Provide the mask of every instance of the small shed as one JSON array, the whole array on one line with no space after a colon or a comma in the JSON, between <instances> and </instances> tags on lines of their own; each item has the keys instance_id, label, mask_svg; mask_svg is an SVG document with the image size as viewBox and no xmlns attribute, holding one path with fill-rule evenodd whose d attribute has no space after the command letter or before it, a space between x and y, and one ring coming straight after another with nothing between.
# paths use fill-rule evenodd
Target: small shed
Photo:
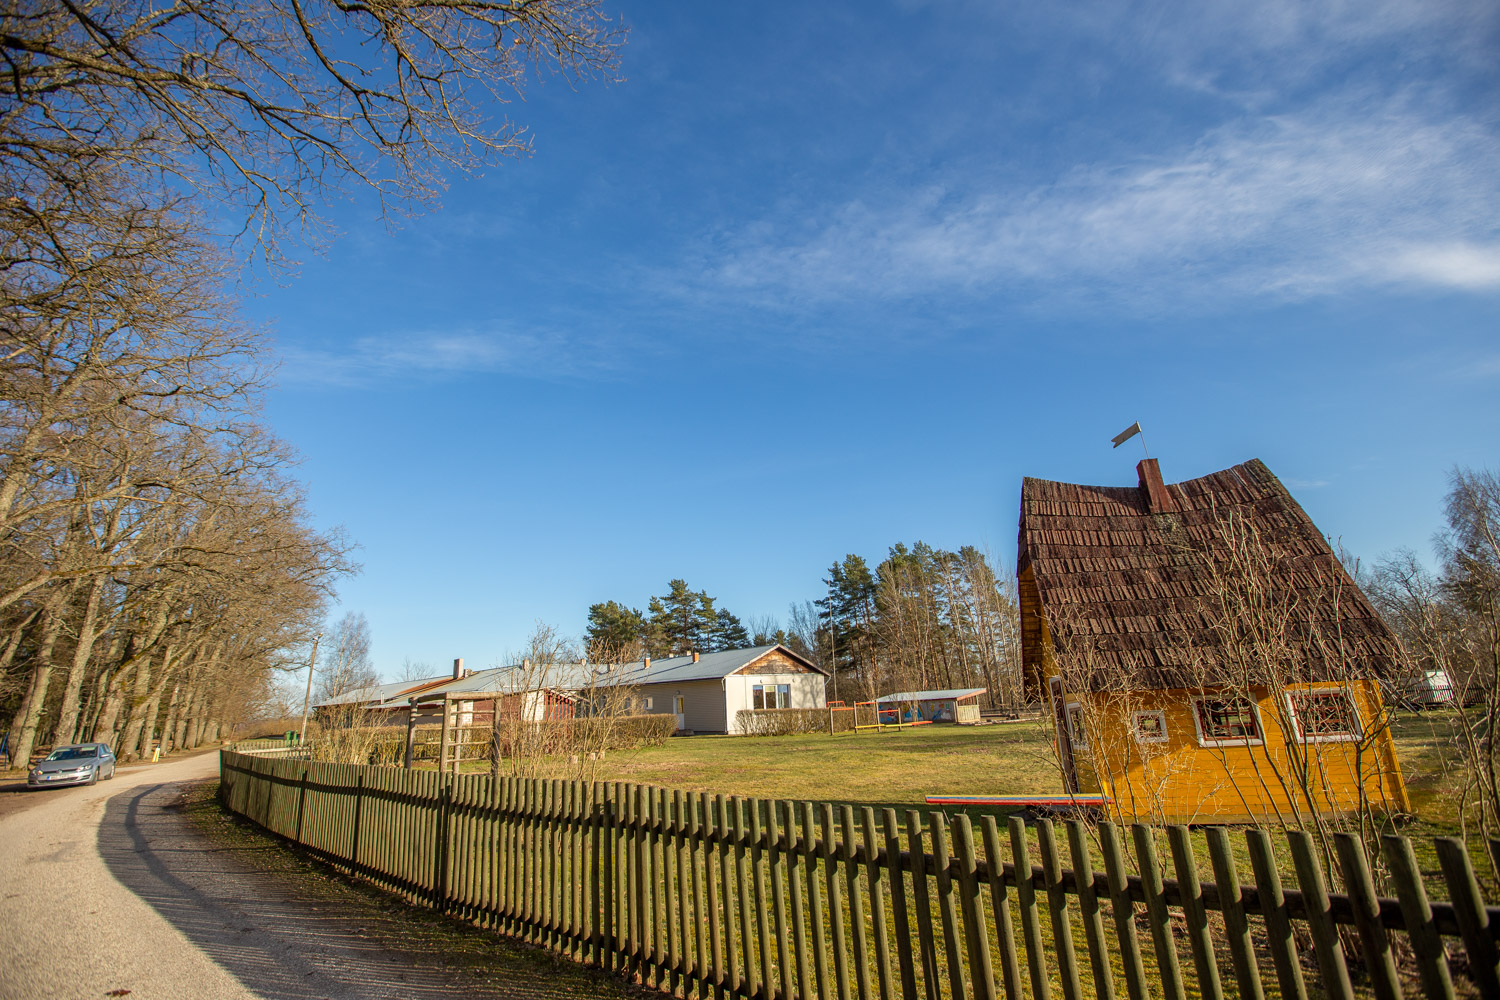
<instances>
[{"instance_id":1,"label":"small shed","mask_svg":"<svg viewBox=\"0 0 1500 1000\"><path fill-rule=\"evenodd\" d=\"M980 720L979 697L987 692L986 687L902 692L881 696L877 702L882 721L907 723L922 722L949 722L959 724L977 724Z\"/></svg>"},{"instance_id":2,"label":"small shed","mask_svg":"<svg viewBox=\"0 0 1500 1000\"><path fill-rule=\"evenodd\" d=\"M1024 678L1031 697L1051 702L1063 781L1069 792L1109 794L1134 819L1179 823L1256 821L1315 812L1349 812L1368 802L1393 813L1410 811L1381 692L1400 664L1399 646L1320 531L1280 481L1258 459L1181 484L1164 485L1156 458L1138 465L1139 486L1090 486L1028 478L1022 484L1017 566Z\"/></svg>"}]
</instances>

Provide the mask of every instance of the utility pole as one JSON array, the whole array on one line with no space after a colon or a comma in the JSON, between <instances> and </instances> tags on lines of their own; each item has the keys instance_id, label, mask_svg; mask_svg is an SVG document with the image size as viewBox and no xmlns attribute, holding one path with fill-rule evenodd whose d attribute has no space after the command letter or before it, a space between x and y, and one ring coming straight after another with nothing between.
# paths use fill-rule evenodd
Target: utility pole
<instances>
[{"instance_id":1,"label":"utility pole","mask_svg":"<svg viewBox=\"0 0 1500 1000\"><path fill-rule=\"evenodd\" d=\"M308 666L308 674L298 747L305 745L305 734L310 701L310 696L317 650L321 636L321 632L315 636Z\"/></svg>"}]
</instances>

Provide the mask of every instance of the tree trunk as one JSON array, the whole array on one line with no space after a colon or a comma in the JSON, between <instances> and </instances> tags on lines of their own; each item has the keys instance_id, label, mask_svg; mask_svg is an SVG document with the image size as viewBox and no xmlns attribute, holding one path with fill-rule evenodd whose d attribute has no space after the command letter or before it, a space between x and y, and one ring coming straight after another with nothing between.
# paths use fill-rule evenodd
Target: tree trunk
<instances>
[{"instance_id":1,"label":"tree trunk","mask_svg":"<svg viewBox=\"0 0 1500 1000\"><path fill-rule=\"evenodd\" d=\"M142 657L137 666L129 697L129 710L119 743L119 749L123 751L128 759L132 758L138 743L143 720L145 704L149 697L151 682L151 656Z\"/></svg>"},{"instance_id":2,"label":"tree trunk","mask_svg":"<svg viewBox=\"0 0 1500 1000\"><path fill-rule=\"evenodd\" d=\"M182 703L175 725L174 736L174 746L178 748L186 748L186 740L190 718L196 707L197 689L191 681L183 696Z\"/></svg>"},{"instance_id":3,"label":"tree trunk","mask_svg":"<svg viewBox=\"0 0 1500 1000\"><path fill-rule=\"evenodd\" d=\"M82 686L98 633L95 629L101 597L106 580L102 576L96 578L90 583L84 611L77 630L77 641L69 666L58 717L54 726L52 739L54 744L66 743L72 740L77 720Z\"/></svg>"},{"instance_id":4,"label":"tree trunk","mask_svg":"<svg viewBox=\"0 0 1500 1000\"><path fill-rule=\"evenodd\" d=\"M12 757L24 767L29 764L46 699L52 667L52 658L56 640L63 624L63 617L60 612L67 590L59 587L47 604L40 624L41 636L35 657L31 683L12 729L16 736L13 742Z\"/></svg>"},{"instance_id":5,"label":"tree trunk","mask_svg":"<svg viewBox=\"0 0 1500 1000\"><path fill-rule=\"evenodd\" d=\"M174 683L168 704L166 716L162 725L161 740L164 749L177 749L179 744L175 737L181 704L180 696L182 687L182 682L180 676Z\"/></svg>"}]
</instances>

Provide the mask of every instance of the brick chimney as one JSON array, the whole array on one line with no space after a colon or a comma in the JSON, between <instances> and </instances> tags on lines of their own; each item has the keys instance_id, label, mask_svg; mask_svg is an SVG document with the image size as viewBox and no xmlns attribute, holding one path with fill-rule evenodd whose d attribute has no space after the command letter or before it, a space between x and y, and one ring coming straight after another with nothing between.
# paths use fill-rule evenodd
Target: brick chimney
<instances>
[{"instance_id":1,"label":"brick chimney","mask_svg":"<svg viewBox=\"0 0 1500 1000\"><path fill-rule=\"evenodd\" d=\"M692 657L692 662L696 663L699 662L699 652L695 650L691 653Z\"/></svg>"},{"instance_id":2,"label":"brick chimney","mask_svg":"<svg viewBox=\"0 0 1500 1000\"><path fill-rule=\"evenodd\" d=\"M453 671L452 675L454 680L462 679L465 675L464 666L464 662L462 658L455 658L453 662Z\"/></svg>"},{"instance_id":3,"label":"brick chimney","mask_svg":"<svg viewBox=\"0 0 1500 1000\"><path fill-rule=\"evenodd\" d=\"M1157 458L1145 458L1137 466L1140 488L1146 501L1147 509L1152 513L1161 513L1175 511L1175 504L1163 482Z\"/></svg>"}]
</instances>

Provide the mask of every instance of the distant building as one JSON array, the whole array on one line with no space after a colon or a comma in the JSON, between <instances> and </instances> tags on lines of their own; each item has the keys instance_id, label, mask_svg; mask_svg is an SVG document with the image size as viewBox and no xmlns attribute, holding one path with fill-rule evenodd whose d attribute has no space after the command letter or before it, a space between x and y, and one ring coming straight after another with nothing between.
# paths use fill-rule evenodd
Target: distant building
<instances>
[{"instance_id":1,"label":"distant building","mask_svg":"<svg viewBox=\"0 0 1500 1000\"><path fill-rule=\"evenodd\" d=\"M1096 487L1026 478L1022 490L1017 562L1027 689L1052 704L1063 779L1070 791L1113 795L1126 815L1177 822L1226 822L1298 815L1297 791L1328 811L1353 810L1363 793L1380 808L1404 812L1410 809L1385 716L1379 682L1395 675L1397 641L1343 568L1325 538L1277 478L1258 459L1188 482L1165 486L1154 458L1138 466L1138 487ZM1264 575L1265 591L1240 593L1228 586L1226 524ZM1282 631L1278 663L1256 662L1257 629Z\"/></svg>"},{"instance_id":2,"label":"distant building","mask_svg":"<svg viewBox=\"0 0 1500 1000\"><path fill-rule=\"evenodd\" d=\"M741 734L738 719L739 711L787 708L826 708L826 673L810 660L784 646L777 644L742 649L638 661L614 668L605 682L630 688L638 713L672 713L676 718L677 730L686 733Z\"/></svg>"},{"instance_id":3,"label":"distant building","mask_svg":"<svg viewBox=\"0 0 1500 1000\"><path fill-rule=\"evenodd\" d=\"M918 722L948 722L962 724L971 724L980 722L979 697L987 692L987 688L965 688L893 693L879 697L877 703L882 721L909 723Z\"/></svg>"},{"instance_id":4,"label":"distant building","mask_svg":"<svg viewBox=\"0 0 1500 1000\"><path fill-rule=\"evenodd\" d=\"M536 722L561 720L598 711L600 702L611 701L613 710L630 714L674 714L678 731L686 733L739 734L738 712L783 708L826 708L826 674L813 662L780 644L607 665L576 662L536 665L527 662L472 672L462 670L462 661L455 661L454 676L415 682L397 682L358 689L318 705L321 712L339 705L361 704L369 725L407 725L409 720L425 724L439 723L446 703L456 725L489 724L498 705L500 716Z\"/></svg>"}]
</instances>

